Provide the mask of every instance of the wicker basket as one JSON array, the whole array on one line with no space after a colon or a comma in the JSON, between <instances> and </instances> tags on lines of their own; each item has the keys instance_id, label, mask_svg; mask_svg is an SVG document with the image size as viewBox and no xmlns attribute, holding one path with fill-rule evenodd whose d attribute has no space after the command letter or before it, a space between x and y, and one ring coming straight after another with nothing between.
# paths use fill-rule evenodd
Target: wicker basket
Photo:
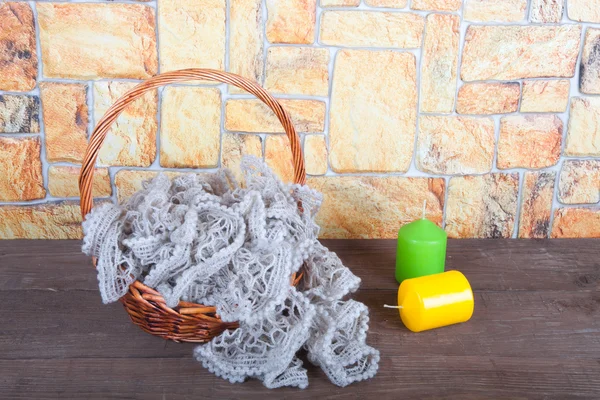
<instances>
[{"instance_id":1,"label":"wicker basket","mask_svg":"<svg viewBox=\"0 0 600 400\"><path fill-rule=\"evenodd\" d=\"M304 184L306 177L303 157L299 138L288 114L276 99L255 82L235 74L209 69L187 69L160 74L141 83L126 93L109 108L92 133L85 155L79 179L81 213L84 218L93 207L92 185L95 162L99 151L111 126L126 106L150 90L169 84L201 79L234 85L254 95L272 109L281 123L290 141L294 170L294 183ZM215 307L181 301L175 309L168 307L163 298L158 292L136 280L130 287L127 294L120 299L134 323L147 332L160 337L176 341L201 343L209 341L227 329L237 328L237 323L225 323L217 316ZM300 278L293 276L292 280L295 285ZM95 258L92 263L97 264Z\"/></svg>"}]
</instances>

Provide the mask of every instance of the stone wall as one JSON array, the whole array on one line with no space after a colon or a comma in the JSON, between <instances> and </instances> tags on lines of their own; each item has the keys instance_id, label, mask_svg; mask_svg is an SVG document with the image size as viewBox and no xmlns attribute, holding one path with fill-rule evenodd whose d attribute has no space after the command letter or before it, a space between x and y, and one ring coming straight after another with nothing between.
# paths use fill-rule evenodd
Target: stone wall
<instances>
[{"instance_id":1,"label":"stone wall","mask_svg":"<svg viewBox=\"0 0 600 400\"><path fill-rule=\"evenodd\" d=\"M90 131L112 102L141 80L160 72L189 67L224 69L256 80L282 100L303 138L309 185L323 192L325 201L319 217L323 238L392 238L400 225L421 216L423 200L427 202L427 217L446 228L451 238L491 238L600 237L600 0L231 0L47 2L0 2L0 238L80 238L77 178ZM149 93L129 107L113 127L99 156L93 193L100 199L124 199L159 170L214 170L222 165L236 170L242 152L263 157L285 180L291 177L289 144L274 116L260 102L232 87L195 82Z\"/></svg>"}]
</instances>

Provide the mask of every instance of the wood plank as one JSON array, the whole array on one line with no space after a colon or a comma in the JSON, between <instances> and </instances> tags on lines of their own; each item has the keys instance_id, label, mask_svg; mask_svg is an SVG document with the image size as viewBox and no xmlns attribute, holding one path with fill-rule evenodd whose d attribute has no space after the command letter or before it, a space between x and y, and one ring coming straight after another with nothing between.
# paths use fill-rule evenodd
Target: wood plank
<instances>
[{"instance_id":1,"label":"wood plank","mask_svg":"<svg viewBox=\"0 0 600 400\"><path fill-rule=\"evenodd\" d=\"M285 388L268 391L257 381L252 380L242 384L231 384L211 374L190 358L180 359L117 359L105 358L83 359L20 360L0 361L1 385L0 398L13 399L103 399L107 398L140 399L193 399L204 398L227 399L305 399L310 398L355 399L388 398L411 399L481 399L485 398L520 399L596 399L600 393L600 364L594 359L548 359L541 361L523 357L506 357L495 355L487 357L465 356L387 356L383 355L379 374L370 381L358 383L346 388L339 388L329 383L320 371L313 367L309 368L309 387L305 390Z\"/></svg>"},{"instance_id":2,"label":"wood plank","mask_svg":"<svg viewBox=\"0 0 600 400\"><path fill-rule=\"evenodd\" d=\"M99 294L91 291L47 292L37 291L0 292L0 315L4 315L0 331L0 359L116 357L163 357L192 357L193 345L182 345L147 334L132 323L121 304L102 305Z\"/></svg>"},{"instance_id":3,"label":"wood plank","mask_svg":"<svg viewBox=\"0 0 600 400\"><path fill-rule=\"evenodd\" d=\"M474 288L482 290L574 290L599 288L600 282L600 240L596 239L506 240L461 239L448 241L447 269L457 269L465 273ZM90 263L90 259L80 252L80 241L38 241L17 240L13 241L0 241L0 290L46 289L67 290L97 290L96 276ZM323 240L324 245L339 254L349 268L362 278L362 289L398 289L394 278L395 258L395 240Z\"/></svg>"},{"instance_id":4,"label":"wood plank","mask_svg":"<svg viewBox=\"0 0 600 400\"><path fill-rule=\"evenodd\" d=\"M584 288L598 288L600 284L600 240L594 239L513 240L509 239L487 240L475 239L448 240L446 270L457 269L464 273L475 289L480 290L577 290ZM329 249L337 253L345 264L363 279L361 288L370 289L397 289L398 285L394 277L396 246L396 240L328 240L323 242Z\"/></svg>"},{"instance_id":5,"label":"wood plank","mask_svg":"<svg viewBox=\"0 0 600 400\"><path fill-rule=\"evenodd\" d=\"M370 309L369 342L384 354L421 355L469 355L486 357L490 354L519 357L541 357L600 358L600 291L565 292L559 291L513 292L475 292L475 310L473 318L467 323L415 334L407 330L402 324L396 310L383 308L383 304L396 302L396 292L389 290L361 290L352 297L365 303ZM194 345L168 342L145 333L131 323L120 304L102 305L97 293L89 291L73 291L63 292L22 291L18 292L0 292L0 315L6 316L0 329L0 359L39 358L135 357L190 358Z\"/></svg>"},{"instance_id":6,"label":"wood plank","mask_svg":"<svg viewBox=\"0 0 600 400\"><path fill-rule=\"evenodd\" d=\"M90 258L81 252L81 240L0 240L0 291L27 290L31 289L48 290L99 290L95 271Z\"/></svg>"},{"instance_id":7,"label":"wood plank","mask_svg":"<svg viewBox=\"0 0 600 400\"><path fill-rule=\"evenodd\" d=\"M475 292L475 309L472 319L465 323L414 334L404 327L396 310L383 308L382 303L394 302L396 294L385 291L359 291L355 297L369 306L370 314L369 342L383 354L401 354L405 356L434 355L469 355L485 357L492 355L539 358L552 357L589 358L600 358L600 292L584 291L578 293L557 291L513 292Z\"/></svg>"}]
</instances>

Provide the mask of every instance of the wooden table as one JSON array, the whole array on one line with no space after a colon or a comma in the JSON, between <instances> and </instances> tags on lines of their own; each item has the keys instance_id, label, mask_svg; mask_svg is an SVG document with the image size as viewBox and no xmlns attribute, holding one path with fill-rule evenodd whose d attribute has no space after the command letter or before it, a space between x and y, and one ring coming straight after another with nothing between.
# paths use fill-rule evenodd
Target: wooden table
<instances>
[{"instance_id":1,"label":"wooden table","mask_svg":"<svg viewBox=\"0 0 600 400\"><path fill-rule=\"evenodd\" d=\"M265 390L258 381L232 385L209 373L191 356L194 345L169 342L150 336L131 324L120 304L102 305L89 259L80 253L80 243L75 241L0 241L0 397L27 399L59 398L64 399L131 399L274 398L301 399L329 397L343 399L477 399L481 398L600 399L600 240L462 240L449 242L447 267L465 272L475 290L475 310L473 318L467 323L416 334L404 328L395 310L381 308L384 303L395 303L397 288L394 278L395 242L379 240L343 241L325 241L362 280L361 289L354 297L368 305L371 311L369 342L381 351L380 369L374 379L342 388L332 385L319 369L309 366L309 388L305 390L289 389Z\"/></svg>"}]
</instances>

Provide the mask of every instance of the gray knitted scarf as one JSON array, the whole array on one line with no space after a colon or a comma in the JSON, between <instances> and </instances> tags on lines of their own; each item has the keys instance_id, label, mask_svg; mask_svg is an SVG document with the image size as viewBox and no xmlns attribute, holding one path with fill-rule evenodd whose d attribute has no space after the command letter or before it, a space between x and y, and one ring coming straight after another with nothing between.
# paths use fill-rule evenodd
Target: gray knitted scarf
<instances>
[{"instance_id":1,"label":"gray knitted scarf","mask_svg":"<svg viewBox=\"0 0 600 400\"><path fill-rule=\"evenodd\" d=\"M214 305L223 321L239 321L239 329L227 331L195 349L195 356L210 371L232 382L242 382L248 377L259 378L268 389L284 386L308 387L307 374L296 354L302 348L307 350L309 361L322 368L333 383L342 386L374 376L378 368L379 352L365 343L368 326L368 309L361 303L341 298L358 288L360 280L345 267L337 256L317 241L319 228L314 219L323 197L306 186L282 183L261 160L246 156L241 163L246 185L241 188L228 170L210 174L190 174L177 177L172 182L162 173L146 184L123 205L103 204L95 207L84 221L84 253L98 258L97 268L100 292L105 303L115 302L126 293L130 284L137 279L161 292L169 306L174 307L180 300ZM302 268L304 275L299 285L294 288L289 277Z\"/></svg>"}]
</instances>

